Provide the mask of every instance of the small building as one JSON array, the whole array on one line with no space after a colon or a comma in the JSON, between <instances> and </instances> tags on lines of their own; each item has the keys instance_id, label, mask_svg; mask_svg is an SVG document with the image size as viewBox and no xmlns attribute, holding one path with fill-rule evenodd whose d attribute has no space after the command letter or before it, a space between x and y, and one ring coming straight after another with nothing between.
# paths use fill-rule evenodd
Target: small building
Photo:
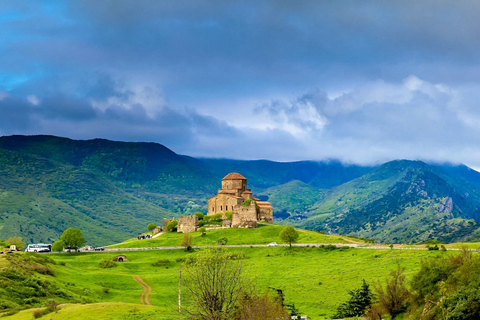
<instances>
[{"instance_id":1,"label":"small building","mask_svg":"<svg viewBox=\"0 0 480 320\"><path fill-rule=\"evenodd\" d=\"M120 262L124 262L129 261L126 257L125 255L117 255L112 261Z\"/></svg>"}]
</instances>

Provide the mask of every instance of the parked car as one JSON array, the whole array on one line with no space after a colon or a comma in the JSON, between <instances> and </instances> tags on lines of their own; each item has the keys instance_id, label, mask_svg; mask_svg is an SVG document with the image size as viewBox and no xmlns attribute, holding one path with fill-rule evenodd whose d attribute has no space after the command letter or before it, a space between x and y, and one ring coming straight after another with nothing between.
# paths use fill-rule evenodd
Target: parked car
<instances>
[{"instance_id":1,"label":"parked car","mask_svg":"<svg viewBox=\"0 0 480 320\"><path fill-rule=\"evenodd\" d=\"M95 246L94 251L103 251L106 250L102 247L96 247Z\"/></svg>"},{"instance_id":2,"label":"parked car","mask_svg":"<svg viewBox=\"0 0 480 320\"><path fill-rule=\"evenodd\" d=\"M275 242L271 242L273 243L270 243L266 246L277 246L277 243Z\"/></svg>"}]
</instances>

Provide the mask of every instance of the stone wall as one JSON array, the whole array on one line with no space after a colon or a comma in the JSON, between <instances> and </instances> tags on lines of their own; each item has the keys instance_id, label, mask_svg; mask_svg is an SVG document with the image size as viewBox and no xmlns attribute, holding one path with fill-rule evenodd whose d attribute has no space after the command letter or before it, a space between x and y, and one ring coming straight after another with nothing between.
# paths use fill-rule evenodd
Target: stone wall
<instances>
[{"instance_id":1,"label":"stone wall","mask_svg":"<svg viewBox=\"0 0 480 320\"><path fill-rule=\"evenodd\" d=\"M255 200L250 202L252 203L248 206L235 206L232 217L232 228L257 228L257 213Z\"/></svg>"},{"instance_id":2,"label":"stone wall","mask_svg":"<svg viewBox=\"0 0 480 320\"><path fill-rule=\"evenodd\" d=\"M223 219L222 226L222 227L227 228L231 228L232 222L232 220L229 220L225 219L224 221Z\"/></svg>"},{"instance_id":3,"label":"stone wall","mask_svg":"<svg viewBox=\"0 0 480 320\"><path fill-rule=\"evenodd\" d=\"M168 231L167 228L167 224L171 221L175 219L168 219L164 218L163 221L163 229L164 231Z\"/></svg>"},{"instance_id":4,"label":"stone wall","mask_svg":"<svg viewBox=\"0 0 480 320\"><path fill-rule=\"evenodd\" d=\"M151 234L154 235L161 232L162 230L163 229L159 226L156 227L156 228L152 230Z\"/></svg>"},{"instance_id":5,"label":"stone wall","mask_svg":"<svg viewBox=\"0 0 480 320\"><path fill-rule=\"evenodd\" d=\"M197 231L198 225L198 218L195 214L191 216L185 217L181 217L178 219L177 232L181 232L186 233L193 232Z\"/></svg>"}]
</instances>

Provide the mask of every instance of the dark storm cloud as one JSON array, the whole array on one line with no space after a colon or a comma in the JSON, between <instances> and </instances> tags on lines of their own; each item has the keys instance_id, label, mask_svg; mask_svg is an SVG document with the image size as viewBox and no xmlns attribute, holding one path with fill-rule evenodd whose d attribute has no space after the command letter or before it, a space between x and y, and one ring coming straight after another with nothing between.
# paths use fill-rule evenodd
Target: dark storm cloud
<instances>
[{"instance_id":1,"label":"dark storm cloud","mask_svg":"<svg viewBox=\"0 0 480 320\"><path fill-rule=\"evenodd\" d=\"M0 94L0 133L47 133L79 138L97 137L135 141L157 141L185 154L207 156L282 159L319 159L336 157L348 162L373 162L388 158L404 157L462 161L480 157L478 142L473 138L479 134L480 112L478 107L480 71L480 2L429 0L403 2L389 1L231 1L80 0L49 2L0 2L0 86L8 91L7 97Z\"/></svg>"}]
</instances>

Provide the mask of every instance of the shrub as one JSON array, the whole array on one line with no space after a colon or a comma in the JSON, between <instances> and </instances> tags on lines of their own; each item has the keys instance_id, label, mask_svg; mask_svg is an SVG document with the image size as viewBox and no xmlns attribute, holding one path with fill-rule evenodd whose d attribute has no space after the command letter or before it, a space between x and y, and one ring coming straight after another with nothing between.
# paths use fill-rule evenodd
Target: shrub
<instances>
[{"instance_id":1,"label":"shrub","mask_svg":"<svg viewBox=\"0 0 480 320\"><path fill-rule=\"evenodd\" d=\"M186 260L182 257L179 257L174 260L177 262L183 262Z\"/></svg>"},{"instance_id":2,"label":"shrub","mask_svg":"<svg viewBox=\"0 0 480 320\"><path fill-rule=\"evenodd\" d=\"M219 245L226 245L228 241L229 240L225 237L222 237L218 239L217 242Z\"/></svg>"},{"instance_id":3,"label":"shrub","mask_svg":"<svg viewBox=\"0 0 480 320\"><path fill-rule=\"evenodd\" d=\"M33 311L33 318L37 319L38 318L42 316L43 316L43 311L41 309L37 309Z\"/></svg>"},{"instance_id":4,"label":"shrub","mask_svg":"<svg viewBox=\"0 0 480 320\"><path fill-rule=\"evenodd\" d=\"M177 222L177 220L173 220L169 222L168 222L167 226L165 227L167 227L167 231L173 232L177 231L178 220Z\"/></svg>"},{"instance_id":5,"label":"shrub","mask_svg":"<svg viewBox=\"0 0 480 320\"><path fill-rule=\"evenodd\" d=\"M197 216L199 221L203 220L204 218L204 214L201 212L195 212L194 215Z\"/></svg>"},{"instance_id":6,"label":"shrub","mask_svg":"<svg viewBox=\"0 0 480 320\"><path fill-rule=\"evenodd\" d=\"M150 231L151 231L157 227L158 226L154 223L150 223L149 225L148 223L147 230Z\"/></svg>"},{"instance_id":7,"label":"shrub","mask_svg":"<svg viewBox=\"0 0 480 320\"><path fill-rule=\"evenodd\" d=\"M439 250L439 249L438 245L436 245L432 247L431 246L427 246L428 250L432 251Z\"/></svg>"},{"instance_id":8,"label":"shrub","mask_svg":"<svg viewBox=\"0 0 480 320\"><path fill-rule=\"evenodd\" d=\"M109 293L110 288L108 287L103 287L102 289L104 293Z\"/></svg>"},{"instance_id":9,"label":"shrub","mask_svg":"<svg viewBox=\"0 0 480 320\"><path fill-rule=\"evenodd\" d=\"M206 228L204 227L202 227L198 229L199 233L200 231L201 233L202 238L204 236L206 236Z\"/></svg>"},{"instance_id":10,"label":"shrub","mask_svg":"<svg viewBox=\"0 0 480 320\"><path fill-rule=\"evenodd\" d=\"M114 261L110 260L105 260L101 262L100 265L103 268L111 268L116 266L116 263Z\"/></svg>"},{"instance_id":11,"label":"shrub","mask_svg":"<svg viewBox=\"0 0 480 320\"><path fill-rule=\"evenodd\" d=\"M208 222L206 220L201 220L198 222L198 226L200 227L202 227Z\"/></svg>"},{"instance_id":12,"label":"shrub","mask_svg":"<svg viewBox=\"0 0 480 320\"><path fill-rule=\"evenodd\" d=\"M45 305L46 307L49 312L57 312L59 308L58 307L59 304L58 303L56 300L52 299L52 300L47 301Z\"/></svg>"},{"instance_id":13,"label":"shrub","mask_svg":"<svg viewBox=\"0 0 480 320\"><path fill-rule=\"evenodd\" d=\"M229 211L228 211L226 212L225 213L226 218L227 216L227 220L232 220L233 212Z\"/></svg>"},{"instance_id":14,"label":"shrub","mask_svg":"<svg viewBox=\"0 0 480 320\"><path fill-rule=\"evenodd\" d=\"M170 260L168 259L162 259L157 261L153 263L152 262L152 266L164 266L169 264L170 262Z\"/></svg>"},{"instance_id":15,"label":"shrub","mask_svg":"<svg viewBox=\"0 0 480 320\"><path fill-rule=\"evenodd\" d=\"M32 264L30 268L36 272L46 275L50 275L53 276L55 275L55 271L49 267L36 264Z\"/></svg>"}]
</instances>

